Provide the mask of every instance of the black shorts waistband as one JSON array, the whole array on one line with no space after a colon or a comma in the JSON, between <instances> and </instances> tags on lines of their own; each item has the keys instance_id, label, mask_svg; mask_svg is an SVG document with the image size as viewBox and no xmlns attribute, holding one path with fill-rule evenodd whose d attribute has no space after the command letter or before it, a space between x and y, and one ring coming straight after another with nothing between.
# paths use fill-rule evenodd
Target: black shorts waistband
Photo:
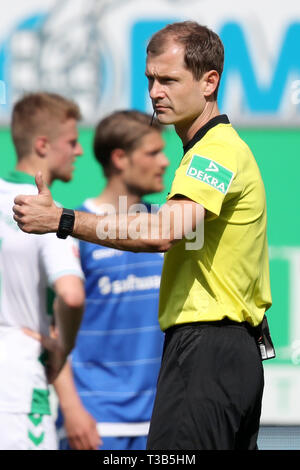
<instances>
[{"instance_id":1,"label":"black shorts waistband","mask_svg":"<svg viewBox=\"0 0 300 470\"><path fill-rule=\"evenodd\" d=\"M183 323L174 325L166 329L165 332L166 334L170 334L179 329L190 328L218 327L225 327L227 326L240 328L245 329L254 336L258 335L257 334L257 328L252 326L249 322L246 321L242 322L238 322L231 320L227 318L223 318L225 319L214 321L202 321Z\"/></svg>"}]
</instances>

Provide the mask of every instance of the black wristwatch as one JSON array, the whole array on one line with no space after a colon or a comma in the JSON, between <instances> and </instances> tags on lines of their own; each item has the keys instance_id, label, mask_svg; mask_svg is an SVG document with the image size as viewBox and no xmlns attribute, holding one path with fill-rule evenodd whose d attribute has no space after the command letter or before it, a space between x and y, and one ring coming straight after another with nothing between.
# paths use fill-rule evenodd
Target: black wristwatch
<instances>
[{"instance_id":1,"label":"black wristwatch","mask_svg":"<svg viewBox=\"0 0 300 470\"><path fill-rule=\"evenodd\" d=\"M58 229L56 234L58 238L65 239L66 239L68 235L72 234L75 218L75 214L74 210L63 208L62 214L60 220Z\"/></svg>"}]
</instances>

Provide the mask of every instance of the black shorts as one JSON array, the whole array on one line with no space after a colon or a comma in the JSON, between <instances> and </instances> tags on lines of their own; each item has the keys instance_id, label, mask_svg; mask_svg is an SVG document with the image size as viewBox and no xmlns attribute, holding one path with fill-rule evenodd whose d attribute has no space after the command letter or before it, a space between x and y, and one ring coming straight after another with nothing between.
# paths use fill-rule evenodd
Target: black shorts
<instances>
[{"instance_id":1,"label":"black shorts","mask_svg":"<svg viewBox=\"0 0 300 470\"><path fill-rule=\"evenodd\" d=\"M147 450L221 450L256 449L259 426L264 380L262 363L256 342L251 330L241 324L229 322L214 322L206 324L200 323L182 325L170 328L166 333L162 363L158 381L157 392L148 437Z\"/></svg>"}]
</instances>

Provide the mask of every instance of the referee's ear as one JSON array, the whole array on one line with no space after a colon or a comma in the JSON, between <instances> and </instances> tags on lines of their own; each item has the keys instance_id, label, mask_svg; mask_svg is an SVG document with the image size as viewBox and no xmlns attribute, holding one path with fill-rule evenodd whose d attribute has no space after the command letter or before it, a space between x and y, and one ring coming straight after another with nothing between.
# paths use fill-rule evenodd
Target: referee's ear
<instances>
[{"instance_id":1,"label":"referee's ear","mask_svg":"<svg viewBox=\"0 0 300 470\"><path fill-rule=\"evenodd\" d=\"M219 73L215 70L210 70L203 75L204 87L204 95L207 97L213 96L218 86L220 79Z\"/></svg>"}]
</instances>

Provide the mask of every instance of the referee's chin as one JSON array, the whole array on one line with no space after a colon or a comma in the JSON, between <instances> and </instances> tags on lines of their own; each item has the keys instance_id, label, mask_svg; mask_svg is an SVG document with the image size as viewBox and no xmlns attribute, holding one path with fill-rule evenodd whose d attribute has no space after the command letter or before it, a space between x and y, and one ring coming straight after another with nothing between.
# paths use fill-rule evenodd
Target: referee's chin
<instances>
[{"instance_id":1,"label":"referee's chin","mask_svg":"<svg viewBox=\"0 0 300 470\"><path fill-rule=\"evenodd\" d=\"M172 120L172 116L171 118L170 113L171 109L166 107L165 107L161 109L159 108L155 108L155 116L158 121L163 124L171 124L173 123L174 115Z\"/></svg>"}]
</instances>

